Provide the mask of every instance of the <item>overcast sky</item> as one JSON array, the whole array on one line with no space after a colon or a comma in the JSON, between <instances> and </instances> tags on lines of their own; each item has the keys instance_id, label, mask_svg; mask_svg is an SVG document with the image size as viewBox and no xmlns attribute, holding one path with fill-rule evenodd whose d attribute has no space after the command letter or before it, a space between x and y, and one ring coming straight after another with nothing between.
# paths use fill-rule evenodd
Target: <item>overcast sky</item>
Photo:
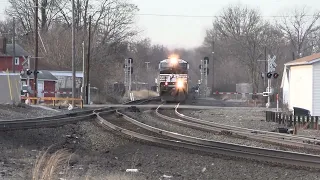
<instances>
[{"instance_id":1,"label":"overcast sky","mask_svg":"<svg viewBox=\"0 0 320 180\"><path fill-rule=\"evenodd\" d=\"M165 15L176 15L199 16L212 16L217 15L222 9L228 5L241 3L250 7L259 9L264 17L272 20L273 18L269 16L281 15L282 12L286 12L298 7L306 6L320 9L320 0L240 0L224 0L220 1L208 0L130 0L138 6L140 10L137 16L137 24L140 30L143 30L141 37L150 37L153 43L160 43L169 47L170 48L177 48L181 47L188 48L199 46L202 42L205 35L205 30L211 27L213 17L193 17L159 16L154 16L158 14ZM6 0L0 0L0 19L3 19L4 13L4 9L10 5Z\"/></svg>"}]
</instances>

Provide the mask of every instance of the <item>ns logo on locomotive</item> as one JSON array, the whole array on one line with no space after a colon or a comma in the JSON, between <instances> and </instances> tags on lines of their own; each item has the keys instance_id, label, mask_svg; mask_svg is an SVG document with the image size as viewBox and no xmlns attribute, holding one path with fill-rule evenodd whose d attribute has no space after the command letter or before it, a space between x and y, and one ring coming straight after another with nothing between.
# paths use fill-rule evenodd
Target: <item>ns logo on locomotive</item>
<instances>
[{"instance_id":1,"label":"ns logo on locomotive","mask_svg":"<svg viewBox=\"0 0 320 180\"><path fill-rule=\"evenodd\" d=\"M188 95L188 75L189 65L187 61L181 59L176 55L172 55L167 59L165 59L159 62L159 73L157 83L158 87L158 91L162 101L173 102L183 102L187 99Z\"/></svg>"}]
</instances>

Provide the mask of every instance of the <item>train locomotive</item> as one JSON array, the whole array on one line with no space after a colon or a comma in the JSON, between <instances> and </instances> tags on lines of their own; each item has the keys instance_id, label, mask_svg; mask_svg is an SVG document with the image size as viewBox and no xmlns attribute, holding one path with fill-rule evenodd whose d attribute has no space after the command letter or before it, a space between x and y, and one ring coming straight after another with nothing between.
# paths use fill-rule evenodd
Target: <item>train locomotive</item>
<instances>
[{"instance_id":1,"label":"train locomotive","mask_svg":"<svg viewBox=\"0 0 320 180\"><path fill-rule=\"evenodd\" d=\"M179 57L172 56L167 59L160 61L159 66L158 87L159 97L160 95L162 101L169 102L185 102L185 101L188 97L188 75L189 65L187 61L177 58Z\"/></svg>"}]
</instances>

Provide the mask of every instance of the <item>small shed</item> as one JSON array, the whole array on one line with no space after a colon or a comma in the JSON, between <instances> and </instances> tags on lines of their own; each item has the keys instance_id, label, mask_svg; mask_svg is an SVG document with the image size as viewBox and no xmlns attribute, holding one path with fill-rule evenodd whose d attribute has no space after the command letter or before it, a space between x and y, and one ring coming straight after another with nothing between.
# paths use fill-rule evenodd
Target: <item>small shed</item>
<instances>
[{"instance_id":1,"label":"small shed","mask_svg":"<svg viewBox=\"0 0 320 180\"><path fill-rule=\"evenodd\" d=\"M37 92L38 92L37 96L40 97L55 97L55 94L51 92L55 92L55 89L56 83L58 80L57 78L48 71L46 70L40 70L38 74L38 81ZM31 87L32 90L34 90L34 77L33 73L32 73L29 78L30 79L29 83ZM27 84L27 77L25 74L21 79L23 85ZM43 91L47 92L49 93L43 93Z\"/></svg>"},{"instance_id":2,"label":"small shed","mask_svg":"<svg viewBox=\"0 0 320 180\"><path fill-rule=\"evenodd\" d=\"M281 87L283 91L283 103L288 104L288 108L293 111L293 107L301 108L309 110L312 116L320 116L320 53L316 53L318 54L313 54L284 64L284 70L282 80Z\"/></svg>"}]
</instances>

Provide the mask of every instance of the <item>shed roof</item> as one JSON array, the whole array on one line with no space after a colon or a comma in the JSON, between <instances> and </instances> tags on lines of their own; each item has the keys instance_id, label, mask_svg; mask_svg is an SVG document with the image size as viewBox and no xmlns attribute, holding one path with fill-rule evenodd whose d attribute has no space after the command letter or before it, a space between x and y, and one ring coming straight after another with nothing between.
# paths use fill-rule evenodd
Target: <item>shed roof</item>
<instances>
[{"instance_id":1,"label":"shed roof","mask_svg":"<svg viewBox=\"0 0 320 180\"><path fill-rule=\"evenodd\" d=\"M15 44L15 56L30 56L30 54L22 48L19 44ZM0 56L5 56L10 55L8 56L13 56L13 44L6 44L6 52L5 54L1 53L0 52Z\"/></svg>"},{"instance_id":2,"label":"shed roof","mask_svg":"<svg viewBox=\"0 0 320 180\"><path fill-rule=\"evenodd\" d=\"M42 80L53 81L57 81L58 79L48 71L46 70L40 70L38 74L38 80ZM30 76L30 79L33 79L34 77L33 72ZM26 79L27 77L26 73L23 77L22 75L22 79Z\"/></svg>"},{"instance_id":3,"label":"shed roof","mask_svg":"<svg viewBox=\"0 0 320 180\"><path fill-rule=\"evenodd\" d=\"M307 56L291 61L284 64L288 66L299 65L305 65L312 64L316 62L320 61L320 53L316 53L309 56Z\"/></svg>"}]
</instances>

